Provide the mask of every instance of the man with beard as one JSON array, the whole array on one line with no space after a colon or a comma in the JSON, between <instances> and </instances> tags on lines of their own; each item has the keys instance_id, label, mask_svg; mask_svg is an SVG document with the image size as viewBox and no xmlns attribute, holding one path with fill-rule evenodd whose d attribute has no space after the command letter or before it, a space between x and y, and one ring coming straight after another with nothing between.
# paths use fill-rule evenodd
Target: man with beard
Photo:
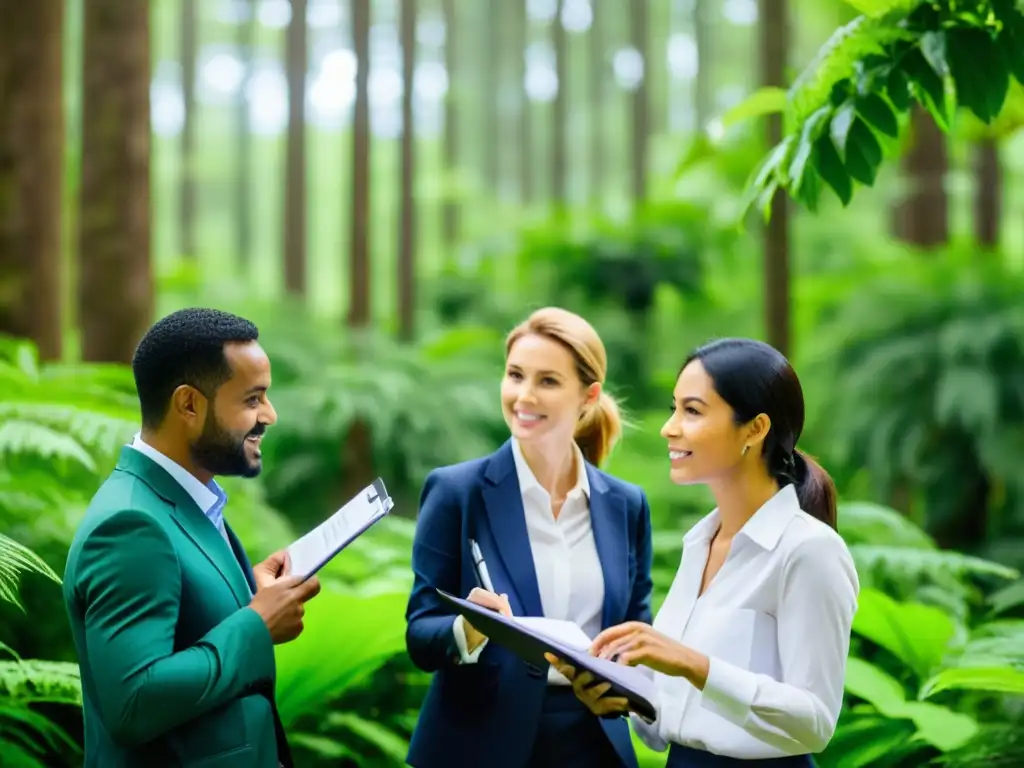
<instances>
[{"instance_id":1,"label":"man with beard","mask_svg":"<svg viewBox=\"0 0 1024 768\"><path fill-rule=\"evenodd\" d=\"M268 396L272 370L252 322L208 308L181 310L155 323L138 345L133 362L143 427L90 504L70 547L63 588L81 670L86 768L193 766L207 768L291 768L292 761L274 701L274 645L294 639L302 631L303 604L319 592L319 581L290 575L283 550L252 568L242 546L223 517L226 498L214 475L257 476L261 469L260 441L266 428L277 420Z\"/></svg>"}]
</instances>

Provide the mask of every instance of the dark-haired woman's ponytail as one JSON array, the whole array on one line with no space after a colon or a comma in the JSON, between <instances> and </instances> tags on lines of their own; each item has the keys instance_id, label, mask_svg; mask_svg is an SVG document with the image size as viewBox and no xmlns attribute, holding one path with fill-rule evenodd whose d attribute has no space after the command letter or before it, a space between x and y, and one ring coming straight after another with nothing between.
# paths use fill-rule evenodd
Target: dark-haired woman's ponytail
<instances>
[{"instance_id":1,"label":"dark-haired woman's ponytail","mask_svg":"<svg viewBox=\"0 0 1024 768\"><path fill-rule=\"evenodd\" d=\"M792 454L793 480L801 508L809 514L826 524L837 531L837 492L833 481L830 476L812 457L795 449Z\"/></svg>"}]
</instances>

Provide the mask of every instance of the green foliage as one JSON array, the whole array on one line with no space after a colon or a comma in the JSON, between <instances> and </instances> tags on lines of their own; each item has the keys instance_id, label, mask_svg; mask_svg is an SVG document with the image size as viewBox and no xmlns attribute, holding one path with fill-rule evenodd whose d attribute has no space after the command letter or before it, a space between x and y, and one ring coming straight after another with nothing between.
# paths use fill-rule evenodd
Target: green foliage
<instances>
[{"instance_id":1,"label":"green foliage","mask_svg":"<svg viewBox=\"0 0 1024 768\"><path fill-rule=\"evenodd\" d=\"M964 549L981 545L985 534L1010 533L1016 517L987 514L988 510L1020 511L1024 497L1018 459L1024 449L1024 395L1018 373L1024 369L1024 310L1021 278L993 264L982 264L951 254L949 259L906 265L902 277L871 281L830 311L816 337L810 375L832 384L819 395L811 421L830 424L825 451L837 465L857 468L881 499L901 492L911 500L910 510L941 543Z\"/></svg>"},{"instance_id":2,"label":"green foliage","mask_svg":"<svg viewBox=\"0 0 1024 768\"><path fill-rule=\"evenodd\" d=\"M0 643L0 651L10 655L13 661L0 661L0 764L29 768L47 768L55 754L80 752L79 747L64 730L39 710L40 705L69 705L77 707L81 705L81 691L78 664L41 660L23 660L7 645ZM31 567L49 576L59 583L59 579L30 551L19 545L6 551L0 547L0 572L8 566L11 552L18 558L30 561ZM0 600L9 599L8 595L0 594ZM0 536L0 544L4 544L4 537Z\"/></svg>"},{"instance_id":3,"label":"green foliage","mask_svg":"<svg viewBox=\"0 0 1024 768\"><path fill-rule=\"evenodd\" d=\"M765 157L748 190L748 199L763 209L779 187L811 210L817 207L823 184L831 188L844 206L851 201L856 185L873 186L883 159L895 148L900 125L915 102L928 111L944 131L952 128L956 106L962 107L984 125L992 126L1015 91L1024 81L1024 17L1014 0L859 0L850 3L864 14L837 30L792 85L785 105L786 131L783 140ZM757 106L776 101L757 93L751 98ZM751 107L750 114L764 113Z\"/></svg>"},{"instance_id":4,"label":"green foliage","mask_svg":"<svg viewBox=\"0 0 1024 768\"><path fill-rule=\"evenodd\" d=\"M381 334L313 335L269 323L261 338L274 364L274 385L271 395L280 419L264 440L265 486L270 502L302 525L318 522L341 501L339 474L357 472L357 467L343 465L342 451L355 423L368 426L371 455L363 457L365 475L352 480L367 484L377 475L384 477L400 511L413 509L422 480L433 467L488 454L508 436L497 401L503 349L501 336L487 331L467 328L446 332L415 346L399 344Z\"/></svg>"},{"instance_id":5,"label":"green foliage","mask_svg":"<svg viewBox=\"0 0 1024 768\"><path fill-rule=\"evenodd\" d=\"M403 765L415 717L415 709L411 714L384 698L378 688L385 665L404 649L406 591L389 591L389 587L373 579L356 589L326 588L311 607L304 631L296 641L277 648L277 701L283 722L297 748L330 759L348 758L361 765ZM410 688L418 694L423 690L409 679Z\"/></svg>"},{"instance_id":6,"label":"green foliage","mask_svg":"<svg viewBox=\"0 0 1024 768\"><path fill-rule=\"evenodd\" d=\"M836 737L822 756L821 765L864 766L918 764L935 754L953 755L978 748L977 742L991 727L1014 721L1013 708L1003 694L1020 694L1023 674L1019 671L1023 622L989 622L970 630L956 618L940 608L917 602L898 602L877 589L866 588L861 591L853 628L857 641L855 654L848 660L845 703Z\"/></svg>"},{"instance_id":7,"label":"green foliage","mask_svg":"<svg viewBox=\"0 0 1024 768\"><path fill-rule=\"evenodd\" d=\"M443 323L483 323L507 332L533 310L553 304L583 314L596 326L608 353L610 392L625 399L635 411L647 407L652 396L653 363L658 353L651 332L659 297L668 294L700 301L708 262L730 251L737 241L738 233L716 224L715 195L702 199L682 199L642 206L623 218L588 212L560 213L518 231L513 241L490 242L478 247L442 276L433 302ZM495 291L496 286L516 285L516 291Z\"/></svg>"},{"instance_id":8,"label":"green foliage","mask_svg":"<svg viewBox=\"0 0 1024 768\"><path fill-rule=\"evenodd\" d=\"M17 595L18 578L20 573L36 573L47 577L59 584L60 578L40 557L26 547L0 533L0 601L6 601L23 608Z\"/></svg>"}]
</instances>

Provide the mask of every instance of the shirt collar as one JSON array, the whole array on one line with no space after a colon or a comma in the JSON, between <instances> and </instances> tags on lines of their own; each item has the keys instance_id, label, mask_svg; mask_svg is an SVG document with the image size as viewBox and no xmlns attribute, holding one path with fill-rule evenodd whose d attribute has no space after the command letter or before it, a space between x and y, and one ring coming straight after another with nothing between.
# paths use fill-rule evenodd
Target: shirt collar
<instances>
[{"instance_id":1,"label":"shirt collar","mask_svg":"<svg viewBox=\"0 0 1024 768\"><path fill-rule=\"evenodd\" d=\"M766 502L746 523L736 535L747 538L767 550L774 549L790 521L800 510L799 501L793 484L787 484ZM684 545L690 545L709 542L714 536L720 526L720 514L717 508L692 527L683 538Z\"/></svg>"},{"instance_id":2,"label":"shirt collar","mask_svg":"<svg viewBox=\"0 0 1024 768\"><path fill-rule=\"evenodd\" d=\"M218 504L221 508L227 501L226 492L212 479L208 485L204 485L193 475L176 462L143 441L140 433L135 435L131 447L145 455L160 466L174 478L194 500L204 514L209 514Z\"/></svg>"},{"instance_id":3,"label":"shirt collar","mask_svg":"<svg viewBox=\"0 0 1024 768\"><path fill-rule=\"evenodd\" d=\"M511 440L515 466L521 493L525 494L532 491L540 491L546 496L550 495L541 485L529 467L522 453L521 447L514 436ZM579 447L573 441L573 449L576 457L577 479L574 488L569 492L568 497L579 492L590 498L590 485L586 470L585 460Z\"/></svg>"}]
</instances>

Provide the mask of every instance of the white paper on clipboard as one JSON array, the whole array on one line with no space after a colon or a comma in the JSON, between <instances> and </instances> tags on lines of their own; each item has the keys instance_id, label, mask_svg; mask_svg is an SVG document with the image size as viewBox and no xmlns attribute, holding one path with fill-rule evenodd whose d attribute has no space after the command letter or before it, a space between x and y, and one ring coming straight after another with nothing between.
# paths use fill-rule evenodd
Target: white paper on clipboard
<instances>
[{"instance_id":1,"label":"white paper on clipboard","mask_svg":"<svg viewBox=\"0 0 1024 768\"><path fill-rule=\"evenodd\" d=\"M377 478L321 524L304 535L286 548L290 561L290 573L308 578L317 572L329 561L363 533L388 514L395 504L388 494L382 479Z\"/></svg>"}]
</instances>

